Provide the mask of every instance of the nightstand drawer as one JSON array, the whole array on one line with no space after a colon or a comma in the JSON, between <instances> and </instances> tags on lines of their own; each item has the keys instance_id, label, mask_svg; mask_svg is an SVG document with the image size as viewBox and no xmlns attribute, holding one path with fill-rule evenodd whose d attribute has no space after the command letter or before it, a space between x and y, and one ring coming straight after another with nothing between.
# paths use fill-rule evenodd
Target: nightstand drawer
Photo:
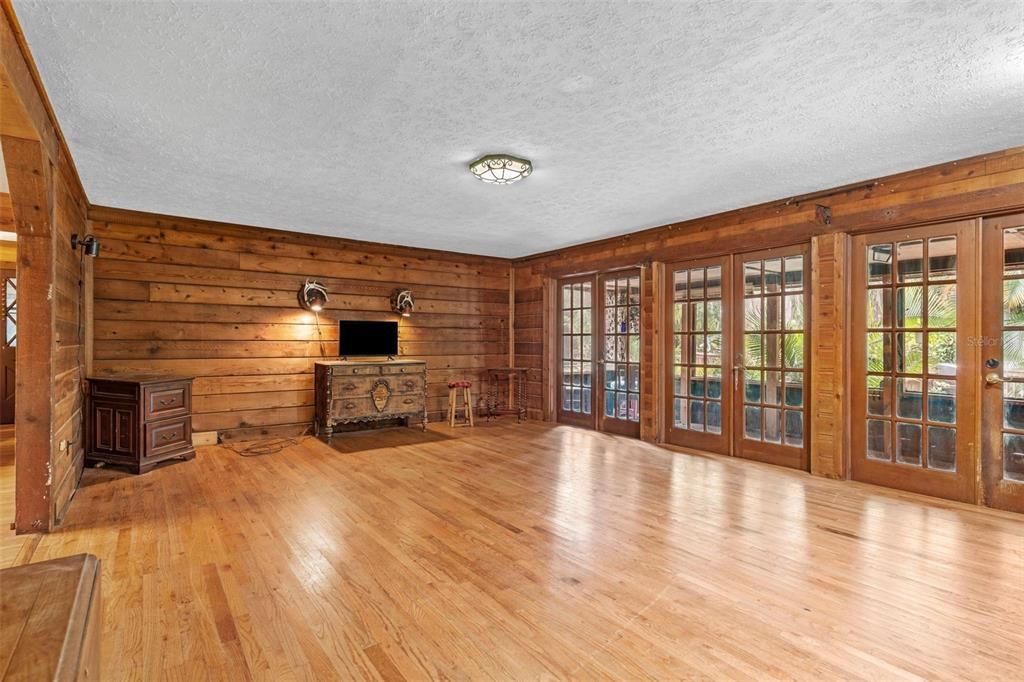
<instances>
[{"instance_id":1,"label":"nightstand drawer","mask_svg":"<svg viewBox=\"0 0 1024 682\"><path fill-rule=\"evenodd\" d=\"M145 427L145 447L144 458L156 457L171 451L191 447L191 416L146 423Z\"/></svg>"},{"instance_id":2,"label":"nightstand drawer","mask_svg":"<svg viewBox=\"0 0 1024 682\"><path fill-rule=\"evenodd\" d=\"M144 410L143 420L148 421L186 415L190 412L188 384L183 382L144 387Z\"/></svg>"}]
</instances>

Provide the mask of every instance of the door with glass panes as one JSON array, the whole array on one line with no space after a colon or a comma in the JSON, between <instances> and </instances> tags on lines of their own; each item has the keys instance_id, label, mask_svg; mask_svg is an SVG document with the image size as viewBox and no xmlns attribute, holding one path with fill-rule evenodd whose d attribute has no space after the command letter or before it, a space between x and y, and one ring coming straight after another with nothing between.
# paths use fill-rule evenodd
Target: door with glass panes
<instances>
[{"instance_id":1,"label":"door with glass panes","mask_svg":"<svg viewBox=\"0 0 1024 682\"><path fill-rule=\"evenodd\" d=\"M977 329L978 295L977 251L978 221L967 221L857 236L853 240L851 264L851 475L857 480L967 502L976 499L978 389L980 385Z\"/></svg>"},{"instance_id":2,"label":"door with glass panes","mask_svg":"<svg viewBox=\"0 0 1024 682\"><path fill-rule=\"evenodd\" d=\"M806 244L734 256L734 337L738 342L734 354L733 371L736 389L734 405L735 432L735 454L740 457L807 470L808 454L806 431L807 420L808 348L808 249Z\"/></svg>"},{"instance_id":3,"label":"door with glass panes","mask_svg":"<svg viewBox=\"0 0 1024 682\"><path fill-rule=\"evenodd\" d=\"M731 333L730 324L732 319L730 266L731 258L727 256L669 264L666 269L667 328L671 330L666 336L667 347L666 408L667 419L666 440L672 444L725 454L729 453L732 389L732 382L728 379L730 372Z\"/></svg>"},{"instance_id":4,"label":"door with glass panes","mask_svg":"<svg viewBox=\"0 0 1024 682\"><path fill-rule=\"evenodd\" d=\"M983 224L982 329L976 345L981 349L982 459L982 479L986 505L1024 513L1024 213L985 220Z\"/></svg>"},{"instance_id":5,"label":"door with glass panes","mask_svg":"<svg viewBox=\"0 0 1024 682\"><path fill-rule=\"evenodd\" d=\"M559 349L558 421L631 436L639 436L640 398L640 272L629 271L562 279L558 285L560 338Z\"/></svg>"}]
</instances>

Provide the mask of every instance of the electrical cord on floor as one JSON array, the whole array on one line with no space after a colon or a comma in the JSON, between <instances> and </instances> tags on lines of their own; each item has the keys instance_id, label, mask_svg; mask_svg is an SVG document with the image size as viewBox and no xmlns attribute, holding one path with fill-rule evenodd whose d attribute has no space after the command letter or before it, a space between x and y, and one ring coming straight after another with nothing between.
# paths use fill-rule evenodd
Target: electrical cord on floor
<instances>
[{"instance_id":1,"label":"electrical cord on floor","mask_svg":"<svg viewBox=\"0 0 1024 682\"><path fill-rule=\"evenodd\" d=\"M293 437L276 438L237 444L222 444L222 446L234 452L243 457L255 457L275 454L290 447L297 445L308 435L309 427L306 427L300 435Z\"/></svg>"}]
</instances>

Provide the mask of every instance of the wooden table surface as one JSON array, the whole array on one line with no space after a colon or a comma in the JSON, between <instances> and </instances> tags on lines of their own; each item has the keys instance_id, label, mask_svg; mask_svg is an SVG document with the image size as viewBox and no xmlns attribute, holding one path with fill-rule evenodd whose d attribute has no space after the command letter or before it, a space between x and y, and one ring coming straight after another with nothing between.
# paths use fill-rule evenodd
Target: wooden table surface
<instances>
[{"instance_id":1,"label":"wooden table surface","mask_svg":"<svg viewBox=\"0 0 1024 682\"><path fill-rule=\"evenodd\" d=\"M80 554L62 558L0 570L0 677L5 680L20 680L33 681L78 679L84 667L91 664L98 665L98 640L92 640L88 625L89 609L94 603L98 609L98 581L99 563L94 555Z\"/></svg>"}]
</instances>

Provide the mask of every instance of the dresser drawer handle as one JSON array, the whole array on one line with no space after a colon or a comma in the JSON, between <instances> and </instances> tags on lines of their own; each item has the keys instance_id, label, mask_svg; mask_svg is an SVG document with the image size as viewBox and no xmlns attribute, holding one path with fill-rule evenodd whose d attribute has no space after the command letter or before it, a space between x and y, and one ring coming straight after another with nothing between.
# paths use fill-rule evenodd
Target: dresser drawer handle
<instances>
[{"instance_id":1,"label":"dresser drawer handle","mask_svg":"<svg viewBox=\"0 0 1024 682\"><path fill-rule=\"evenodd\" d=\"M400 368L400 372L403 373L407 372L406 371L406 368L402 367L404 368Z\"/></svg>"},{"instance_id":2,"label":"dresser drawer handle","mask_svg":"<svg viewBox=\"0 0 1024 682\"><path fill-rule=\"evenodd\" d=\"M352 409L355 407L355 403L351 402L347 403L346 402L345 408L348 409Z\"/></svg>"},{"instance_id":3,"label":"dresser drawer handle","mask_svg":"<svg viewBox=\"0 0 1024 682\"><path fill-rule=\"evenodd\" d=\"M415 387L416 383L412 380L408 380L405 382L405 386L411 389Z\"/></svg>"},{"instance_id":4,"label":"dresser drawer handle","mask_svg":"<svg viewBox=\"0 0 1024 682\"><path fill-rule=\"evenodd\" d=\"M170 440L172 437L172 435L170 434L165 434L161 436L161 440L164 441Z\"/></svg>"},{"instance_id":5,"label":"dresser drawer handle","mask_svg":"<svg viewBox=\"0 0 1024 682\"><path fill-rule=\"evenodd\" d=\"M159 403L161 406L165 406L174 402L168 399L161 399L160 398Z\"/></svg>"},{"instance_id":6,"label":"dresser drawer handle","mask_svg":"<svg viewBox=\"0 0 1024 682\"><path fill-rule=\"evenodd\" d=\"M355 384L350 382L342 387L346 390L352 390L356 388Z\"/></svg>"},{"instance_id":7,"label":"dresser drawer handle","mask_svg":"<svg viewBox=\"0 0 1024 682\"><path fill-rule=\"evenodd\" d=\"M415 401L414 399L410 398L406 398L403 402L404 404L409 405L414 403Z\"/></svg>"}]
</instances>

